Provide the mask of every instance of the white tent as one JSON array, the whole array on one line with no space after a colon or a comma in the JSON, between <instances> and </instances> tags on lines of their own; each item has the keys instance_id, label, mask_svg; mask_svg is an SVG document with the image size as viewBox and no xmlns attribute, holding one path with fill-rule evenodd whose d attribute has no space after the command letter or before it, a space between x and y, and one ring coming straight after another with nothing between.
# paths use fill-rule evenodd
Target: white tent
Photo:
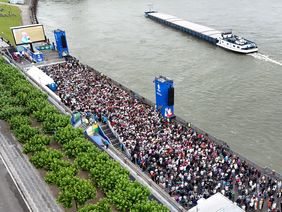
<instances>
[{"instance_id":1,"label":"white tent","mask_svg":"<svg viewBox=\"0 0 282 212\"><path fill-rule=\"evenodd\" d=\"M58 96L51 90L46 86L55 82L54 81L54 80L43 72L42 70L34 66L33 66L26 72L29 77L38 84L41 88L42 89L59 102L61 102L61 98Z\"/></svg>"},{"instance_id":2,"label":"white tent","mask_svg":"<svg viewBox=\"0 0 282 212\"><path fill-rule=\"evenodd\" d=\"M35 81L39 84L43 86L44 86L54 83L54 80L43 72L42 70L34 66L32 66L27 72L28 75Z\"/></svg>"},{"instance_id":3,"label":"white tent","mask_svg":"<svg viewBox=\"0 0 282 212\"><path fill-rule=\"evenodd\" d=\"M197 205L189 210L189 212L244 212L244 210L235 204L226 197L220 193L217 193L207 199L205 199L203 198L198 200Z\"/></svg>"},{"instance_id":4,"label":"white tent","mask_svg":"<svg viewBox=\"0 0 282 212\"><path fill-rule=\"evenodd\" d=\"M25 0L10 0L9 2L12 4L24 4L25 2Z\"/></svg>"}]
</instances>

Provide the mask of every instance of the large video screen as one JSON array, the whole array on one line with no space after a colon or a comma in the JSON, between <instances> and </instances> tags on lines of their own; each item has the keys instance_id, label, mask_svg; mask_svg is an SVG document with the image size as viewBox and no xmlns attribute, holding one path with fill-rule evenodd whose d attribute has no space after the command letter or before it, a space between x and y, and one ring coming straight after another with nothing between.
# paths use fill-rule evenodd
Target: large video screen
<instances>
[{"instance_id":1,"label":"large video screen","mask_svg":"<svg viewBox=\"0 0 282 212\"><path fill-rule=\"evenodd\" d=\"M15 44L18 45L33 43L41 41L45 41L45 35L43 26L39 24L34 24L36 25L29 25L17 27L13 27L11 28L13 36L14 36Z\"/></svg>"}]
</instances>

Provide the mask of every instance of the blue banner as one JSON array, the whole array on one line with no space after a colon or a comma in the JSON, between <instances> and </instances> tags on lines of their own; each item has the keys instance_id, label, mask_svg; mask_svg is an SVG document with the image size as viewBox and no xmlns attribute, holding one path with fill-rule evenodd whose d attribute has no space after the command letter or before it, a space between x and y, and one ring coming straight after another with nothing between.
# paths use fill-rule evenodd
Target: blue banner
<instances>
[{"instance_id":1,"label":"blue banner","mask_svg":"<svg viewBox=\"0 0 282 212\"><path fill-rule=\"evenodd\" d=\"M68 46L67 42L66 35L65 31L63 31L58 29L54 31L54 35L56 43L57 50L60 58L65 57L63 56L68 56L69 54Z\"/></svg>"},{"instance_id":2,"label":"blue banner","mask_svg":"<svg viewBox=\"0 0 282 212\"><path fill-rule=\"evenodd\" d=\"M168 103L169 99L169 89L172 88L173 88L173 81L164 77L160 76L161 77L155 78L154 84L155 82L155 89L156 101L156 105L157 109L161 112L162 116L166 118L170 118L170 117L174 116L174 105L169 106Z\"/></svg>"},{"instance_id":3,"label":"blue banner","mask_svg":"<svg viewBox=\"0 0 282 212\"><path fill-rule=\"evenodd\" d=\"M43 62L44 60L43 53L39 51L33 52L27 47L23 47L24 51L29 55L29 59L37 63L39 62Z\"/></svg>"}]
</instances>

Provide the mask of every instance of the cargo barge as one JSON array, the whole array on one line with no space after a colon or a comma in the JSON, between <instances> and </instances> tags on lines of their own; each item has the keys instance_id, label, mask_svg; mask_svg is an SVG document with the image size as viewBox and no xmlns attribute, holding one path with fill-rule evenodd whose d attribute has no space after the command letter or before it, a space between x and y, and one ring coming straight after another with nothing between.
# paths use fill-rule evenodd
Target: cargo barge
<instances>
[{"instance_id":1,"label":"cargo barge","mask_svg":"<svg viewBox=\"0 0 282 212\"><path fill-rule=\"evenodd\" d=\"M253 42L233 34L230 32L222 32L205 26L188 21L180 19L174 16L169 15L157 12L158 11L149 11L145 12L145 17L147 17L162 24L169 26L173 28L189 34L198 38L206 41L213 44L234 52L246 54L255 52L259 51L257 45Z\"/></svg>"}]
</instances>

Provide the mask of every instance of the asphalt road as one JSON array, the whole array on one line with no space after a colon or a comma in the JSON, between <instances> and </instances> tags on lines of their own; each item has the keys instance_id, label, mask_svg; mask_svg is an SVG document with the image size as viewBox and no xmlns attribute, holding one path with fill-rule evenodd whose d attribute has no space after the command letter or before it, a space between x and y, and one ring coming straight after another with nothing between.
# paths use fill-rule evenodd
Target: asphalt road
<instances>
[{"instance_id":1,"label":"asphalt road","mask_svg":"<svg viewBox=\"0 0 282 212\"><path fill-rule=\"evenodd\" d=\"M12 180L3 163L2 159L0 159L0 212L28 212L28 210L25 204L19 194Z\"/></svg>"}]
</instances>

